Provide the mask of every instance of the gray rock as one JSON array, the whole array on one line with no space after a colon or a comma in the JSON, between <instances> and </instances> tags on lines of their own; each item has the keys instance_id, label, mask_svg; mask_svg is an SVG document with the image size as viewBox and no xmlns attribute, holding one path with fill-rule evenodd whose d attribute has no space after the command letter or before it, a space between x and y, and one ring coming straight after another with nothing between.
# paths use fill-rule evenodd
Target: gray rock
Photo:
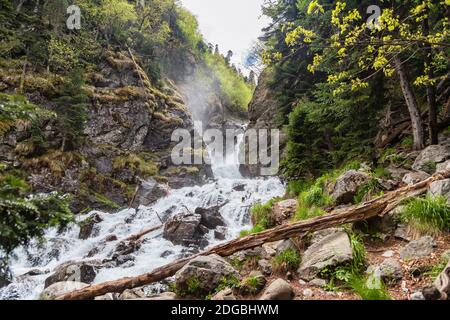
<instances>
[{"instance_id":1,"label":"gray rock","mask_svg":"<svg viewBox=\"0 0 450 320\"><path fill-rule=\"evenodd\" d=\"M7 264L2 261L0 261L0 288L7 286L12 282L12 275L10 270Z\"/></svg>"},{"instance_id":2,"label":"gray rock","mask_svg":"<svg viewBox=\"0 0 450 320\"><path fill-rule=\"evenodd\" d=\"M239 291L242 295L255 294L259 293L265 286L267 282L267 281L263 274L259 271L252 271L249 275L249 276L242 280L241 283L239 287Z\"/></svg>"},{"instance_id":3,"label":"gray rock","mask_svg":"<svg viewBox=\"0 0 450 320\"><path fill-rule=\"evenodd\" d=\"M194 279L198 280L199 284L198 291L194 294L204 295L215 290L224 279L239 278L239 275L235 269L226 261L221 257L215 254L207 256L201 256L192 260L175 274L175 282L178 289L182 291L186 291L188 287L188 283Z\"/></svg>"},{"instance_id":4,"label":"gray rock","mask_svg":"<svg viewBox=\"0 0 450 320\"><path fill-rule=\"evenodd\" d=\"M268 276L272 274L272 265L269 261L265 259L262 259L258 261L258 267L260 271L264 274Z\"/></svg>"},{"instance_id":5,"label":"gray rock","mask_svg":"<svg viewBox=\"0 0 450 320\"><path fill-rule=\"evenodd\" d=\"M145 298L141 298L133 299L131 300L137 300L156 301L166 301L177 300L178 298L178 297L175 293L171 292L167 292L156 295L150 296Z\"/></svg>"},{"instance_id":6,"label":"gray rock","mask_svg":"<svg viewBox=\"0 0 450 320\"><path fill-rule=\"evenodd\" d=\"M201 223L205 226L210 229L214 229L218 227L219 226L226 226L226 224L224 220L219 211L221 207L222 206L214 206L216 207L204 208L196 208L195 213L196 214L200 214L201 218Z\"/></svg>"},{"instance_id":7,"label":"gray rock","mask_svg":"<svg viewBox=\"0 0 450 320\"><path fill-rule=\"evenodd\" d=\"M59 296L75 290L80 290L90 285L84 283L73 281L67 281L65 282L58 282L53 284L48 287L41 293L40 298L42 300L52 300Z\"/></svg>"},{"instance_id":8,"label":"gray rock","mask_svg":"<svg viewBox=\"0 0 450 320\"><path fill-rule=\"evenodd\" d=\"M444 180L436 181L431 184L429 188L429 193L431 196L438 197L436 196L444 197L450 205L450 179L446 179Z\"/></svg>"},{"instance_id":9,"label":"gray rock","mask_svg":"<svg viewBox=\"0 0 450 320\"><path fill-rule=\"evenodd\" d=\"M77 263L73 262L68 262L56 267L53 274L46 278L45 283L45 289L55 283L62 282L72 281L86 283L92 283L96 276L96 266L88 262L81 262Z\"/></svg>"},{"instance_id":10,"label":"gray rock","mask_svg":"<svg viewBox=\"0 0 450 320\"><path fill-rule=\"evenodd\" d=\"M411 295L410 300L420 301L424 301L425 299L425 298L422 293L423 292L418 291Z\"/></svg>"},{"instance_id":11,"label":"gray rock","mask_svg":"<svg viewBox=\"0 0 450 320\"><path fill-rule=\"evenodd\" d=\"M403 224L399 224L397 227L397 228L394 233L394 236L399 239L407 241L411 241L412 240L408 232L408 226Z\"/></svg>"},{"instance_id":12,"label":"gray rock","mask_svg":"<svg viewBox=\"0 0 450 320\"><path fill-rule=\"evenodd\" d=\"M154 203L160 199L168 195L169 193L169 186L157 183L153 178L141 182L139 189L133 204L137 209L140 205L144 206L148 206Z\"/></svg>"},{"instance_id":13,"label":"gray rock","mask_svg":"<svg viewBox=\"0 0 450 320\"><path fill-rule=\"evenodd\" d=\"M412 185L420 182L425 180L429 178L431 176L427 173L422 171L418 171L416 172L411 172L407 174L403 177L402 182L408 185Z\"/></svg>"},{"instance_id":14,"label":"gray rock","mask_svg":"<svg viewBox=\"0 0 450 320\"><path fill-rule=\"evenodd\" d=\"M278 255L284 251L290 249L292 249L297 250L295 244L289 239L285 240L282 240L265 244L264 243L263 247L266 252L268 256L272 257Z\"/></svg>"},{"instance_id":15,"label":"gray rock","mask_svg":"<svg viewBox=\"0 0 450 320\"><path fill-rule=\"evenodd\" d=\"M294 291L290 284L285 281L286 280L280 279L276 279L265 289L262 295L259 300L292 300L294 297Z\"/></svg>"},{"instance_id":16,"label":"gray rock","mask_svg":"<svg viewBox=\"0 0 450 320\"><path fill-rule=\"evenodd\" d=\"M425 236L417 240L412 241L400 250L400 255L401 259L405 261L419 259L426 257L431 254L436 246L436 243L433 238L429 236Z\"/></svg>"},{"instance_id":17,"label":"gray rock","mask_svg":"<svg viewBox=\"0 0 450 320\"><path fill-rule=\"evenodd\" d=\"M444 162L450 158L450 147L442 145L432 145L423 150L416 159L412 167L415 170L420 171L424 171L431 174L436 171L436 165Z\"/></svg>"},{"instance_id":18,"label":"gray rock","mask_svg":"<svg viewBox=\"0 0 450 320\"><path fill-rule=\"evenodd\" d=\"M118 300L133 300L137 299L146 298L146 295L144 291L140 288L137 288L133 289L128 289L121 293Z\"/></svg>"},{"instance_id":19,"label":"gray rock","mask_svg":"<svg viewBox=\"0 0 450 320\"><path fill-rule=\"evenodd\" d=\"M401 182L406 174L410 173L412 171L402 168L398 168L393 166L389 166L387 169L392 179L393 179L398 182Z\"/></svg>"},{"instance_id":20,"label":"gray rock","mask_svg":"<svg viewBox=\"0 0 450 320\"><path fill-rule=\"evenodd\" d=\"M107 293L107 294L100 296L95 297L94 300L99 300L110 301L119 300L119 294L115 293Z\"/></svg>"},{"instance_id":21,"label":"gray rock","mask_svg":"<svg viewBox=\"0 0 450 320\"><path fill-rule=\"evenodd\" d=\"M316 278L312 280L307 284L314 287L317 287L322 288L327 286L327 281L323 279L317 278Z\"/></svg>"},{"instance_id":22,"label":"gray rock","mask_svg":"<svg viewBox=\"0 0 450 320\"><path fill-rule=\"evenodd\" d=\"M424 287L422 290L422 293L426 301L427 300L438 300L441 298L441 294L439 290L433 285L429 285L431 286Z\"/></svg>"},{"instance_id":23,"label":"gray rock","mask_svg":"<svg viewBox=\"0 0 450 320\"><path fill-rule=\"evenodd\" d=\"M190 213L184 213L175 216L171 218L166 222L164 226L163 237L171 242L176 245L183 245L187 246L193 244L199 244L201 239L205 232L201 227L200 223L202 218L200 214Z\"/></svg>"},{"instance_id":24,"label":"gray rock","mask_svg":"<svg viewBox=\"0 0 450 320\"><path fill-rule=\"evenodd\" d=\"M314 292L311 289L307 288L308 289L304 289L302 293L304 298L309 299L310 299L314 296Z\"/></svg>"},{"instance_id":25,"label":"gray rock","mask_svg":"<svg viewBox=\"0 0 450 320\"><path fill-rule=\"evenodd\" d=\"M326 237L337 233L342 232L345 230L342 228L329 228L327 229L321 230L314 232L311 236L310 241L311 245L316 243L319 242Z\"/></svg>"},{"instance_id":26,"label":"gray rock","mask_svg":"<svg viewBox=\"0 0 450 320\"><path fill-rule=\"evenodd\" d=\"M352 261L353 257L353 254L350 240L346 232L341 231L330 235L311 245L305 252L302 257L302 261L298 270L300 277L306 280L312 280L323 268L336 266L340 264Z\"/></svg>"},{"instance_id":27,"label":"gray rock","mask_svg":"<svg viewBox=\"0 0 450 320\"><path fill-rule=\"evenodd\" d=\"M450 160L448 160L442 163L437 164L436 171L438 172L448 170L450 169Z\"/></svg>"},{"instance_id":28,"label":"gray rock","mask_svg":"<svg viewBox=\"0 0 450 320\"><path fill-rule=\"evenodd\" d=\"M211 300L216 301L232 301L237 300L233 292L230 288L227 288L223 290L214 295L211 299Z\"/></svg>"},{"instance_id":29,"label":"gray rock","mask_svg":"<svg viewBox=\"0 0 450 320\"><path fill-rule=\"evenodd\" d=\"M273 208L273 215L276 222L276 223L280 225L287 220L291 219L294 214L295 214L297 206L297 202L298 203L296 199L289 199L276 203Z\"/></svg>"},{"instance_id":30,"label":"gray rock","mask_svg":"<svg viewBox=\"0 0 450 320\"><path fill-rule=\"evenodd\" d=\"M382 280L387 283L401 280L403 277L403 272L401 264L397 260L389 258L383 261L379 266L375 266L369 267L367 273L373 273L374 276Z\"/></svg>"},{"instance_id":31,"label":"gray rock","mask_svg":"<svg viewBox=\"0 0 450 320\"><path fill-rule=\"evenodd\" d=\"M85 240L91 237L91 236L95 236L98 230L96 230L95 225L99 223L103 221L103 220L99 214L95 214L82 221L80 224L79 239Z\"/></svg>"},{"instance_id":32,"label":"gray rock","mask_svg":"<svg viewBox=\"0 0 450 320\"><path fill-rule=\"evenodd\" d=\"M337 179L333 187L331 194L337 205L351 203L359 188L369 181L370 177L365 173L353 170L351 170L346 172Z\"/></svg>"}]
</instances>

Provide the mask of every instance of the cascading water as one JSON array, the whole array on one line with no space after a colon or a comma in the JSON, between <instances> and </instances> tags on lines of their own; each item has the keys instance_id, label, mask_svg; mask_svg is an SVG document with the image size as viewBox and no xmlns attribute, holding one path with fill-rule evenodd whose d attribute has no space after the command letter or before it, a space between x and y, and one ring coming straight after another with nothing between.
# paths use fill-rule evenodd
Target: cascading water
<instances>
[{"instance_id":1,"label":"cascading water","mask_svg":"<svg viewBox=\"0 0 450 320\"><path fill-rule=\"evenodd\" d=\"M126 209L116 213L91 212L88 216L99 215L102 221L96 225L96 231L93 237L83 240L79 239L80 227L75 223L60 234L56 229L47 230L44 244L33 243L29 247L17 249L12 256L10 266L14 276L14 282L0 290L0 299L37 299L44 288L44 282L57 266L65 262L102 261L111 257L120 241L129 236L152 226L158 226L172 216L188 210L193 212L198 207L207 208L213 206L222 205L220 212L227 225L224 241L237 237L242 230L250 227L249 209L255 202L265 202L274 197L283 195L284 187L278 177L245 179L240 176L237 151L242 140L242 135L238 140L234 153L225 155L224 162L213 158L211 162L215 180L202 186L194 186L171 191L167 197L161 199L152 206L135 209ZM104 265L98 270L94 284L127 276L136 276L168 263L188 253L188 248L174 244L163 238L161 228L145 236L141 247L131 254L133 258L120 266ZM211 230L208 236L209 246L217 245L220 241L216 240ZM107 242L106 238L112 234L116 240ZM79 220L85 220L87 216L82 216ZM31 270L33 275L28 274Z\"/></svg>"}]
</instances>

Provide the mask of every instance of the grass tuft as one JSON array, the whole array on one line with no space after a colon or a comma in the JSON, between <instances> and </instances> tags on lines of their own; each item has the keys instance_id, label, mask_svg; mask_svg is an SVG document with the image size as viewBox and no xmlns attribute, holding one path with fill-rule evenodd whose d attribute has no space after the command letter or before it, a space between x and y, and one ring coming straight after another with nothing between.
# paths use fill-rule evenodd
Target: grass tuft
<instances>
[{"instance_id":1,"label":"grass tuft","mask_svg":"<svg viewBox=\"0 0 450 320\"><path fill-rule=\"evenodd\" d=\"M301 260L299 253L294 249L292 247L281 252L280 254L276 255L273 259L273 264L275 269L279 271L292 271L297 270L300 264Z\"/></svg>"}]
</instances>

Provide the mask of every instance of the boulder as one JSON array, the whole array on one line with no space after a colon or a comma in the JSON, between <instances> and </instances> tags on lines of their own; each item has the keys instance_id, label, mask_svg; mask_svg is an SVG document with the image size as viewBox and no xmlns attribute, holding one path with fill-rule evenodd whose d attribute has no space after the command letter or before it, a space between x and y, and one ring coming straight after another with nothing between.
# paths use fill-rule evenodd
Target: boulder
<instances>
[{"instance_id":1,"label":"boulder","mask_svg":"<svg viewBox=\"0 0 450 320\"><path fill-rule=\"evenodd\" d=\"M365 173L354 170L350 170L339 176L333 186L332 190L331 195L337 205L351 203L359 188L369 181L370 177Z\"/></svg>"},{"instance_id":2,"label":"boulder","mask_svg":"<svg viewBox=\"0 0 450 320\"><path fill-rule=\"evenodd\" d=\"M427 286L422 289L422 293L424 297L425 300L437 300L441 299L441 292L433 285L429 285L431 286Z\"/></svg>"},{"instance_id":3,"label":"boulder","mask_svg":"<svg viewBox=\"0 0 450 320\"><path fill-rule=\"evenodd\" d=\"M292 287L289 283L282 279L276 279L265 289L261 296L259 300L291 300L293 299L295 295L294 291Z\"/></svg>"},{"instance_id":4,"label":"boulder","mask_svg":"<svg viewBox=\"0 0 450 320\"><path fill-rule=\"evenodd\" d=\"M89 217L80 223L79 239L85 240L91 237L91 236L95 236L97 231L95 227L98 223L102 222L103 220L99 214L93 214L93 215Z\"/></svg>"},{"instance_id":5,"label":"boulder","mask_svg":"<svg viewBox=\"0 0 450 320\"><path fill-rule=\"evenodd\" d=\"M0 288L7 286L11 283L12 279L12 275L10 270L7 264L2 261L0 261Z\"/></svg>"},{"instance_id":6,"label":"boulder","mask_svg":"<svg viewBox=\"0 0 450 320\"><path fill-rule=\"evenodd\" d=\"M448 160L442 163L437 164L436 171L442 171L449 170L450 168L450 160Z\"/></svg>"},{"instance_id":7,"label":"boulder","mask_svg":"<svg viewBox=\"0 0 450 320\"><path fill-rule=\"evenodd\" d=\"M119 300L119 294L115 293L107 293L107 294L95 297L94 300L99 300L108 301Z\"/></svg>"},{"instance_id":8,"label":"boulder","mask_svg":"<svg viewBox=\"0 0 450 320\"><path fill-rule=\"evenodd\" d=\"M45 288L46 288L57 282L64 282L73 281L85 283L92 283L96 276L96 270L95 266L87 262L73 263L75 262L68 262L56 267L53 274L46 278L45 283Z\"/></svg>"},{"instance_id":9,"label":"boulder","mask_svg":"<svg viewBox=\"0 0 450 320\"><path fill-rule=\"evenodd\" d=\"M226 226L226 224L219 211L221 207L222 206L214 206L216 207L204 208L196 208L195 213L195 214L199 214L201 217L201 224L205 226L209 229L214 229L218 227L219 226Z\"/></svg>"},{"instance_id":10,"label":"boulder","mask_svg":"<svg viewBox=\"0 0 450 320\"><path fill-rule=\"evenodd\" d=\"M316 278L312 280L307 284L310 286L316 287L323 288L327 286L327 281L323 279L317 278Z\"/></svg>"},{"instance_id":11,"label":"boulder","mask_svg":"<svg viewBox=\"0 0 450 320\"><path fill-rule=\"evenodd\" d=\"M417 171L415 172L411 172L405 175L402 180L403 183L408 185L412 185L420 182L425 180L429 178L430 176L429 174L423 171Z\"/></svg>"},{"instance_id":12,"label":"boulder","mask_svg":"<svg viewBox=\"0 0 450 320\"><path fill-rule=\"evenodd\" d=\"M400 255L401 259L405 261L412 260L420 259L426 257L431 254L436 246L436 243L433 238L429 236L425 236L417 240L412 241L400 250Z\"/></svg>"},{"instance_id":13,"label":"boulder","mask_svg":"<svg viewBox=\"0 0 450 320\"><path fill-rule=\"evenodd\" d=\"M190 213L182 213L184 214L179 214L171 218L166 222L164 226L163 237L171 242L176 245L183 245L187 246L193 244L198 245L201 243L201 239L207 231L203 227L202 229L201 220L202 218L200 214Z\"/></svg>"},{"instance_id":14,"label":"boulder","mask_svg":"<svg viewBox=\"0 0 450 320\"><path fill-rule=\"evenodd\" d=\"M42 300L52 300L59 296L70 292L76 290L80 290L90 285L84 283L73 281L66 281L64 282L59 282L55 283L44 289L40 296L41 301Z\"/></svg>"},{"instance_id":15,"label":"boulder","mask_svg":"<svg viewBox=\"0 0 450 320\"><path fill-rule=\"evenodd\" d=\"M214 295L211 299L211 300L216 301L230 301L237 300L233 292L230 288L227 288L223 290Z\"/></svg>"},{"instance_id":16,"label":"boulder","mask_svg":"<svg viewBox=\"0 0 450 320\"><path fill-rule=\"evenodd\" d=\"M145 206L149 206L169 194L169 186L157 183L153 178L149 178L151 179L145 181L141 181L136 197L133 204L134 207Z\"/></svg>"},{"instance_id":17,"label":"boulder","mask_svg":"<svg viewBox=\"0 0 450 320\"><path fill-rule=\"evenodd\" d=\"M142 288L136 288L132 289L128 289L122 292L119 297L119 300L133 300L137 299L146 298L146 295Z\"/></svg>"},{"instance_id":18,"label":"boulder","mask_svg":"<svg viewBox=\"0 0 450 320\"><path fill-rule=\"evenodd\" d=\"M444 180L436 181L431 184L429 188L429 193L430 195L435 197L440 196L445 198L450 205L450 179L446 179Z\"/></svg>"},{"instance_id":19,"label":"boulder","mask_svg":"<svg viewBox=\"0 0 450 320\"><path fill-rule=\"evenodd\" d=\"M262 259L258 261L258 267L259 269L264 275L269 276L272 274L272 265L269 260L263 259Z\"/></svg>"},{"instance_id":20,"label":"boulder","mask_svg":"<svg viewBox=\"0 0 450 320\"><path fill-rule=\"evenodd\" d=\"M400 168L394 166L390 166L385 169L389 172L390 177L394 180L398 182L402 181L405 175L411 172L411 171L400 167Z\"/></svg>"},{"instance_id":21,"label":"boulder","mask_svg":"<svg viewBox=\"0 0 450 320\"><path fill-rule=\"evenodd\" d=\"M283 224L286 221L292 218L296 211L297 206L297 202L298 203L296 199L289 199L279 202L278 202L274 205L273 210L273 215L276 222L279 225Z\"/></svg>"},{"instance_id":22,"label":"boulder","mask_svg":"<svg viewBox=\"0 0 450 320\"><path fill-rule=\"evenodd\" d=\"M252 271L249 275L249 276L242 280L242 281L239 287L239 291L242 295L255 294L259 293L265 286L267 282L267 281L263 274L259 271Z\"/></svg>"},{"instance_id":23,"label":"boulder","mask_svg":"<svg viewBox=\"0 0 450 320\"><path fill-rule=\"evenodd\" d=\"M349 237L346 232L341 231L339 232L333 233L312 244L305 252L302 257L302 261L298 270L298 272L301 278L307 280L312 280L323 268L336 266L348 262L352 261L353 257L352 249Z\"/></svg>"},{"instance_id":24,"label":"boulder","mask_svg":"<svg viewBox=\"0 0 450 320\"><path fill-rule=\"evenodd\" d=\"M192 260L182 268L175 274L175 282L178 289L182 291L187 291L188 287L188 283L194 279L198 281L199 285L197 289L196 295L205 295L215 290L223 281L225 279L239 278L239 275L235 269L226 261L218 255L214 254L207 256L200 256Z\"/></svg>"},{"instance_id":25,"label":"boulder","mask_svg":"<svg viewBox=\"0 0 450 320\"><path fill-rule=\"evenodd\" d=\"M401 264L395 259L390 258L383 261L380 265L376 266L369 267L367 273L372 273L376 277L388 283L398 281L403 278L403 272Z\"/></svg>"},{"instance_id":26,"label":"boulder","mask_svg":"<svg viewBox=\"0 0 450 320\"><path fill-rule=\"evenodd\" d=\"M431 145L422 151L416 159L412 167L415 170L420 171L424 171L432 175L436 170L437 164L442 163L449 159L450 159L450 147L442 145Z\"/></svg>"},{"instance_id":27,"label":"boulder","mask_svg":"<svg viewBox=\"0 0 450 320\"><path fill-rule=\"evenodd\" d=\"M295 244L289 239L285 240L282 240L274 242L264 244L262 247L263 247L268 257L272 257L278 255L284 251L291 249L297 250L297 248Z\"/></svg>"}]
</instances>

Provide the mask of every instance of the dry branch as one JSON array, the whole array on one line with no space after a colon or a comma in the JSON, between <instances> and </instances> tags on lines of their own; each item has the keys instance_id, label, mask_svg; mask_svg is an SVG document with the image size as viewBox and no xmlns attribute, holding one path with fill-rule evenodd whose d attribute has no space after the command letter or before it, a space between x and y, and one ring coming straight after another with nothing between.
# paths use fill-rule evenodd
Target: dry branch
<instances>
[{"instance_id":1,"label":"dry branch","mask_svg":"<svg viewBox=\"0 0 450 320\"><path fill-rule=\"evenodd\" d=\"M303 236L310 232L325 229L339 225L365 220L375 216L383 215L391 211L406 199L425 193L432 182L445 179L450 178L450 170L437 173L428 179L413 185L404 187L386 194L376 199L369 201L358 206L334 210L329 214L312 219L284 225L255 234L233 240L192 256L178 260L161 267L157 268L151 272L135 277L129 277L94 285L59 296L56 300L80 300L91 299L104 294L112 292L122 292L125 290L145 285L162 280L173 275L191 260L199 256L204 256L212 254L217 254L221 256L228 256L240 251L253 248L268 242L272 242L289 238Z\"/></svg>"}]
</instances>

